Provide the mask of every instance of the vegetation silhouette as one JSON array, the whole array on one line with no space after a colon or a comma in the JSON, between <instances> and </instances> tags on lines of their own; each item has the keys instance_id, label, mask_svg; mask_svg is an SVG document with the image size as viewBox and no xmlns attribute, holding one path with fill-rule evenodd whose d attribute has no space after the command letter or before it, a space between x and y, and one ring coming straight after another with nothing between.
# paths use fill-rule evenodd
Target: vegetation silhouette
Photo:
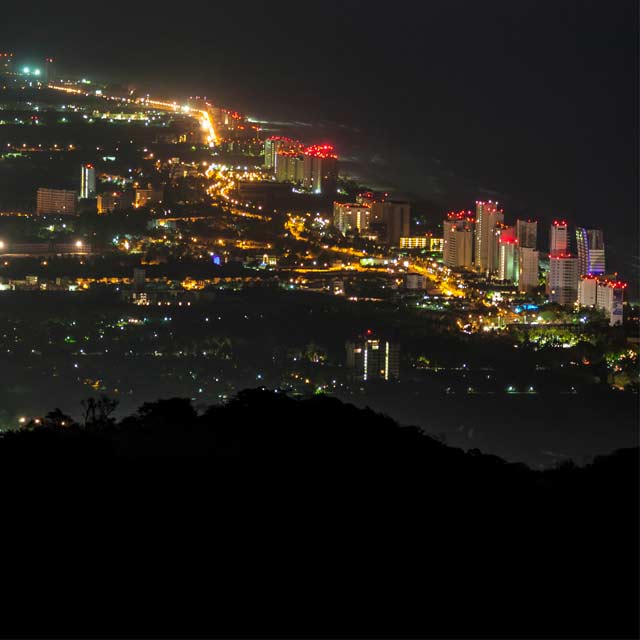
<instances>
[{"instance_id":1,"label":"vegetation silhouette","mask_svg":"<svg viewBox=\"0 0 640 640\"><path fill-rule=\"evenodd\" d=\"M598 457L582 468L570 462L542 472L474 450L457 450L413 427L400 427L389 417L321 395L298 401L276 391L245 390L223 406L211 406L198 414L188 399L174 398L143 404L135 414L115 422L113 402L103 398L85 403L86 418L81 426L57 409L26 429L4 434L0 442L1 467L17 469L22 482L36 472L49 480L36 486L51 522L74 522L72 544L65 538L64 573L77 559L84 577L74 583L94 585L86 593L76 588L73 615L55 605L55 589L45 599L46 616L12 623L10 606L3 627L14 635L106 635L264 637L376 637L633 638L638 636L638 449L626 449ZM68 493L76 498L68 508L60 498ZM117 606L102 607L117 593Z\"/></svg>"}]
</instances>

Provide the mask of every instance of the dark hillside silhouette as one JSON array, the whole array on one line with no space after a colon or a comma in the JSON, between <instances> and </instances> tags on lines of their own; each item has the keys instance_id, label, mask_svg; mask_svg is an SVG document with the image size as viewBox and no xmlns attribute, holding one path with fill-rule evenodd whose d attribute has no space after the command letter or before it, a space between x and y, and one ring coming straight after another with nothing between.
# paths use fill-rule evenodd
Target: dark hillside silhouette
<instances>
[{"instance_id":1,"label":"dark hillside silhouette","mask_svg":"<svg viewBox=\"0 0 640 640\"><path fill-rule=\"evenodd\" d=\"M620 450L579 468L570 463L542 473L475 450L463 452L425 435L416 427L399 427L391 418L320 395L302 401L264 390L248 390L222 406L212 406L199 415L188 400L177 398L144 404L137 413L116 423L111 403L99 399L86 406L83 426L56 410L36 425L0 438L0 461L7 474L7 500L26 505L37 522L25 528L36 538L27 551L17 555L14 545L26 521L5 511L13 546L5 547L7 558L23 562L15 578L5 577L15 596L30 588L30 597L5 607L4 635L106 635L262 637L474 637L632 638L638 635L638 449ZM37 607L38 615L21 615Z\"/></svg>"}]
</instances>

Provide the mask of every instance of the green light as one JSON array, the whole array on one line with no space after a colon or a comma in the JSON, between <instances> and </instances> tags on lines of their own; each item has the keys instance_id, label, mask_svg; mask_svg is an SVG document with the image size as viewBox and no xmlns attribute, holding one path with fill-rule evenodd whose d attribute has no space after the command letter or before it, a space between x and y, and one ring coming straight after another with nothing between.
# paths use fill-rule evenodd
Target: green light
<instances>
[{"instance_id":1,"label":"green light","mask_svg":"<svg viewBox=\"0 0 640 640\"><path fill-rule=\"evenodd\" d=\"M29 67L24 67L23 69L23 73L28 74L30 73L30 71Z\"/></svg>"},{"instance_id":2,"label":"green light","mask_svg":"<svg viewBox=\"0 0 640 640\"><path fill-rule=\"evenodd\" d=\"M34 71L34 75L39 76L41 72L40 71L39 69L35 69Z\"/></svg>"}]
</instances>

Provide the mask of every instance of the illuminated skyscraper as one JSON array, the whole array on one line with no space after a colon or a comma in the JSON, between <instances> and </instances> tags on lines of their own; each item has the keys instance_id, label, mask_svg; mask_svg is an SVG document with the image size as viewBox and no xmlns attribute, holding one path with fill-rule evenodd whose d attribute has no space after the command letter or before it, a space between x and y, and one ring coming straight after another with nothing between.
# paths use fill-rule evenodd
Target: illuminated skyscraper
<instances>
[{"instance_id":1,"label":"illuminated skyscraper","mask_svg":"<svg viewBox=\"0 0 640 640\"><path fill-rule=\"evenodd\" d=\"M623 304L624 290L628 284L618 281L600 280L597 286L597 299L596 306L604 311L608 318L611 326L620 325L623 321Z\"/></svg>"},{"instance_id":2,"label":"illuminated skyscraper","mask_svg":"<svg viewBox=\"0 0 640 640\"><path fill-rule=\"evenodd\" d=\"M585 275L580 278L579 287L578 304L583 307L595 307L603 311L607 317L611 326L622 324L623 320L623 305L624 291L627 287L627 284L621 281L611 280L592 275Z\"/></svg>"},{"instance_id":3,"label":"illuminated skyscraper","mask_svg":"<svg viewBox=\"0 0 640 640\"><path fill-rule=\"evenodd\" d=\"M499 231L498 248L498 264L497 279L503 281L517 283L519 276L519 249L514 227L508 227Z\"/></svg>"},{"instance_id":4,"label":"illuminated skyscraper","mask_svg":"<svg viewBox=\"0 0 640 640\"><path fill-rule=\"evenodd\" d=\"M499 277L500 265L500 245L501 241L510 242L515 240L515 227L506 225L501 222L497 222L495 226L490 232L488 236L487 249L487 266L486 275L500 279Z\"/></svg>"},{"instance_id":5,"label":"illuminated skyscraper","mask_svg":"<svg viewBox=\"0 0 640 640\"><path fill-rule=\"evenodd\" d=\"M516 222L516 237L520 248L531 248L535 249L537 244L537 221L525 220L518 219Z\"/></svg>"},{"instance_id":6,"label":"illuminated skyscraper","mask_svg":"<svg viewBox=\"0 0 640 640\"><path fill-rule=\"evenodd\" d=\"M296 151L301 152L303 148L302 142L287 137L277 136L273 136L265 140L264 145L264 164L265 168L273 170L274 176L277 172L278 160L278 154L282 151Z\"/></svg>"},{"instance_id":7,"label":"illuminated skyscraper","mask_svg":"<svg viewBox=\"0 0 640 640\"><path fill-rule=\"evenodd\" d=\"M594 276L581 276L578 289L578 302L580 306L587 307L596 307L597 295L598 279Z\"/></svg>"},{"instance_id":8,"label":"illuminated skyscraper","mask_svg":"<svg viewBox=\"0 0 640 640\"><path fill-rule=\"evenodd\" d=\"M277 152L278 152L279 142L276 138L267 138L264 143L264 165L266 169L275 169Z\"/></svg>"},{"instance_id":9,"label":"illuminated skyscraper","mask_svg":"<svg viewBox=\"0 0 640 640\"><path fill-rule=\"evenodd\" d=\"M304 156L299 152L292 149L282 149L277 152L275 163L275 172L276 180L280 182L290 182L294 184L301 185L304 179Z\"/></svg>"},{"instance_id":10,"label":"illuminated skyscraper","mask_svg":"<svg viewBox=\"0 0 640 640\"><path fill-rule=\"evenodd\" d=\"M524 292L529 292L539 286L539 251L528 247L519 247L518 252L519 267L518 282L519 291Z\"/></svg>"},{"instance_id":11,"label":"illuminated skyscraper","mask_svg":"<svg viewBox=\"0 0 640 640\"><path fill-rule=\"evenodd\" d=\"M469 268L473 266L472 256L473 246L474 220L471 212L460 211L459 213L451 212L443 222L443 259L444 265L450 268Z\"/></svg>"},{"instance_id":12,"label":"illuminated skyscraper","mask_svg":"<svg viewBox=\"0 0 640 640\"><path fill-rule=\"evenodd\" d=\"M368 330L364 335L346 343L347 361L347 367L354 370L355 377L361 381L382 380L388 381L399 377L399 344L374 336L372 331Z\"/></svg>"},{"instance_id":13,"label":"illuminated skyscraper","mask_svg":"<svg viewBox=\"0 0 640 640\"><path fill-rule=\"evenodd\" d=\"M355 230L359 233L368 229L370 221L371 211L370 207L353 203L342 203L334 202L334 225L344 236L349 231Z\"/></svg>"},{"instance_id":14,"label":"illuminated skyscraper","mask_svg":"<svg viewBox=\"0 0 640 640\"><path fill-rule=\"evenodd\" d=\"M497 208L497 203L477 201L476 207L475 248L474 263L475 267L485 274L489 274L491 267L498 261L490 253L489 245L494 241L493 233L498 224L504 222L504 215L503 211ZM490 257L492 260L490 264Z\"/></svg>"},{"instance_id":15,"label":"illuminated skyscraper","mask_svg":"<svg viewBox=\"0 0 640 640\"><path fill-rule=\"evenodd\" d=\"M550 257L550 265L548 285L549 301L564 305L570 305L575 303L578 298L578 290L579 270L578 259L567 254L557 254Z\"/></svg>"},{"instance_id":16,"label":"illuminated skyscraper","mask_svg":"<svg viewBox=\"0 0 640 640\"><path fill-rule=\"evenodd\" d=\"M306 189L316 193L324 193L335 194L337 186L337 179L338 175L337 164L337 155L333 146L326 144L322 145L313 145L306 148L303 155L304 169L303 185Z\"/></svg>"},{"instance_id":17,"label":"illuminated skyscraper","mask_svg":"<svg viewBox=\"0 0 640 640\"><path fill-rule=\"evenodd\" d=\"M95 183L95 169L92 164L86 164L81 167L81 179L80 198L85 199L94 198L96 190Z\"/></svg>"},{"instance_id":18,"label":"illuminated skyscraper","mask_svg":"<svg viewBox=\"0 0 640 640\"><path fill-rule=\"evenodd\" d=\"M580 271L580 275L601 275L605 273L605 250L602 230L596 229L588 229L580 227L576 229L576 235L577 247Z\"/></svg>"},{"instance_id":19,"label":"illuminated skyscraper","mask_svg":"<svg viewBox=\"0 0 640 640\"><path fill-rule=\"evenodd\" d=\"M551 226L550 233L550 239L549 243L550 247L550 257L562 254L568 254L569 250L569 241L568 226L566 222L555 220Z\"/></svg>"}]
</instances>

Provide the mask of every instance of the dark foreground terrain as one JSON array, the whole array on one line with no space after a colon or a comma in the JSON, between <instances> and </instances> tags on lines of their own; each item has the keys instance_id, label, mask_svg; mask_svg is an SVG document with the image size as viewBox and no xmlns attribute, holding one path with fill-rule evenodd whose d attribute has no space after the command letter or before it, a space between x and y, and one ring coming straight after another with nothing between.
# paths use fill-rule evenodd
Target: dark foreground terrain
<instances>
[{"instance_id":1,"label":"dark foreground terrain","mask_svg":"<svg viewBox=\"0 0 640 640\"><path fill-rule=\"evenodd\" d=\"M553 470L538 471L491 456L449 447L411 427L401 427L385 416L322 396L300 401L270 391L244 391L225 406L214 406L198 416L187 400L173 399L144 405L136 414L115 423L109 404L86 405L86 425L70 425L68 416L53 411L41 424L0 438L0 459L4 473L4 590L1 633L11 636L66 636L378 637L631 638L638 637L638 449L623 449L580 468L568 462Z\"/></svg>"}]
</instances>

